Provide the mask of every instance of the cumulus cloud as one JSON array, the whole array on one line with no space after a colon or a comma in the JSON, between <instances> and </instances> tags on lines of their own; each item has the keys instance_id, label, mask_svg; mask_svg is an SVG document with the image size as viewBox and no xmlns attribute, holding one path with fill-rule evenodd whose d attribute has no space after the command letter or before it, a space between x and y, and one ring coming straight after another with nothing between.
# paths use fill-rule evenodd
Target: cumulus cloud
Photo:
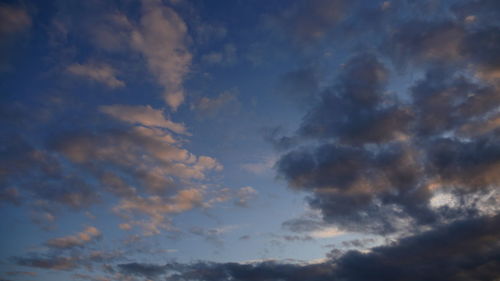
<instances>
[{"instance_id":1,"label":"cumulus cloud","mask_svg":"<svg viewBox=\"0 0 500 281\"><path fill-rule=\"evenodd\" d=\"M408 229L412 226L429 225L481 211L469 204L464 204L451 211L445 208L433 209L429 204L437 190L450 189L460 197L470 196L474 193L487 192L500 183L497 178L499 157L496 144L498 137L494 121L487 121L497 106L498 91L495 85L479 83L449 67L430 67L423 78L410 87L410 102L402 102L397 98L386 93L389 71L375 56L363 54L354 57L347 62L335 83L324 90L319 101L305 115L297 134L299 138L317 140L320 144L297 147L282 155L276 166L279 174L287 181L291 188L310 191L309 204L321 211L325 220L349 230L382 233ZM482 134L469 134L465 140L461 138L470 124L485 130Z\"/></svg>"},{"instance_id":2,"label":"cumulus cloud","mask_svg":"<svg viewBox=\"0 0 500 281\"><path fill-rule=\"evenodd\" d=\"M73 75L82 77L105 85L110 88L117 88L124 87L125 83L121 80L116 77L116 70L109 65L105 64L98 64L92 63L82 64L76 63L68 66L67 69L68 72Z\"/></svg>"},{"instance_id":3,"label":"cumulus cloud","mask_svg":"<svg viewBox=\"0 0 500 281\"><path fill-rule=\"evenodd\" d=\"M167 104L174 110L184 101L185 95L183 87L183 81L189 72L192 56L187 46L189 41L188 28L183 19L172 9L164 5L158 0L142 0L142 6L141 23L139 28L133 30L132 35L132 46L143 54L147 62L149 69L155 76L159 84L164 87L164 98Z\"/></svg>"}]
</instances>

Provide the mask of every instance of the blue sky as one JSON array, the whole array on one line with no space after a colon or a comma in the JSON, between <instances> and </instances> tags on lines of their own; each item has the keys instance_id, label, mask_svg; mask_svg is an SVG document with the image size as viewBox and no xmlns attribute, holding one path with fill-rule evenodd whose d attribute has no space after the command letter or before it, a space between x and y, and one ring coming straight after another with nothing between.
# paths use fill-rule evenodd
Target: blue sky
<instances>
[{"instance_id":1,"label":"blue sky","mask_svg":"<svg viewBox=\"0 0 500 281\"><path fill-rule=\"evenodd\" d=\"M500 7L495 0L403 1L285 0L259 1L145 0L35 1L20 0L0 2L0 155L0 250L0 280L105 280L350 280L460 280L496 280L500 232L499 206L500 162L499 134L500 76ZM433 251L441 262L428 257Z\"/></svg>"}]
</instances>

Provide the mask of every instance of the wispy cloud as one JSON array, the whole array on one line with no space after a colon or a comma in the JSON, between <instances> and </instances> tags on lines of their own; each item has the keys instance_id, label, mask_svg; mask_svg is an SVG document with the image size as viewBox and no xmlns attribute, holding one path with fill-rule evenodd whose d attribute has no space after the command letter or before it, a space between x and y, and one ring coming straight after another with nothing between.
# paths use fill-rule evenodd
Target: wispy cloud
<instances>
[{"instance_id":1,"label":"wispy cloud","mask_svg":"<svg viewBox=\"0 0 500 281\"><path fill-rule=\"evenodd\" d=\"M105 85L110 88L117 88L124 87L125 83L121 80L116 77L116 70L112 67L110 65L104 64L91 63L83 64L76 63L68 66L67 70L70 74L91 80Z\"/></svg>"},{"instance_id":2,"label":"wispy cloud","mask_svg":"<svg viewBox=\"0 0 500 281\"><path fill-rule=\"evenodd\" d=\"M101 232L95 227L89 226L83 231L74 235L57 238L52 239L47 241L46 244L48 247L62 249L67 249L75 247L80 247L84 245L93 241L101 236Z\"/></svg>"}]
</instances>

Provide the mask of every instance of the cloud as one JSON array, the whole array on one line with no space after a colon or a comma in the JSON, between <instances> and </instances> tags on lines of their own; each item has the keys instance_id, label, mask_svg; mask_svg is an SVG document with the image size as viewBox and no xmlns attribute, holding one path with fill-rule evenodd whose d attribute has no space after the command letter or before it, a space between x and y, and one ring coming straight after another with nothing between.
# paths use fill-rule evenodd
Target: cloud
<instances>
[{"instance_id":1,"label":"cloud","mask_svg":"<svg viewBox=\"0 0 500 281\"><path fill-rule=\"evenodd\" d=\"M494 47L500 43L500 37L498 34L500 31L500 27L492 27L484 28L475 32L471 32L465 37L463 47L463 52L471 59L469 60L477 65L477 77L495 82L500 81L500 56Z\"/></svg>"},{"instance_id":2,"label":"cloud","mask_svg":"<svg viewBox=\"0 0 500 281\"><path fill-rule=\"evenodd\" d=\"M155 109L148 105L144 106L120 105L111 105L109 106L101 106L100 109L103 113L105 113L114 118L121 121L126 122L133 124L138 124L150 127L155 127L166 128L176 133L181 134L187 134L185 126L181 124L173 122L165 118L163 110Z\"/></svg>"},{"instance_id":3,"label":"cloud","mask_svg":"<svg viewBox=\"0 0 500 281\"><path fill-rule=\"evenodd\" d=\"M147 62L149 69L155 76L159 84L164 87L164 92L163 96L167 104L174 110L184 101L185 96L183 86L183 81L188 73L191 64L192 56L188 49L187 45L189 41L188 29L186 24L180 16L172 9L164 5L158 0L142 0L141 24L139 28L133 30L132 35L132 47L143 54Z\"/></svg>"},{"instance_id":4,"label":"cloud","mask_svg":"<svg viewBox=\"0 0 500 281\"><path fill-rule=\"evenodd\" d=\"M32 21L30 16L25 9L21 7L17 7L13 5L9 5L4 3L0 5L0 34L2 37L7 34L17 33L25 30L31 26Z\"/></svg>"},{"instance_id":5,"label":"cloud","mask_svg":"<svg viewBox=\"0 0 500 281\"><path fill-rule=\"evenodd\" d=\"M138 196L121 200L119 204L113 208L114 212L123 216L130 213L139 213L148 215L151 219L146 222L131 222L140 225L146 230L145 234L150 235L159 234L162 229L171 230L171 228L165 216L190 210L197 206L201 206L203 199L202 191L195 189L185 189L180 191L172 197L168 198L157 196L142 197Z\"/></svg>"},{"instance_id":6,"label":"cloud","mask_svg":"<svg viewBox=\"0 0 500 281\"><path fill-rule=\"evenodd\" d=\"M326 238L330 238L345 234L345 232L339 230L338 228L334 227L331 227L319 230L318 230L311 232L311 236L314 238L319 238L323 239Z\"/></svg>"},{"instance_id":7,"label":"cloud","mask_svg":"<svg viewBox=\"0 0 500 281\"><path fill-rule=\"evenodd\" d=\"M16 263L21 266L33 267L38 268L56 270L69 270L74 269L78 267L77 260L73 258L65 257L50 257L46 258L40 257L27 257L23 258L16 258Z\"/></svg>"},{"instance_id":8,"label":"cloud","mask_svg":"<svg viewBox=\"0 0 500 281\"><path fill-rule=\"evenodd\" d=\"M256 175L260 175L265 173L271 170L274 165L276 161L276 157L272 156L268 157L266 157L266 158L259 162L248 163L244 164L241 165L241 168L246 171L252 173Z\"/></svg>"},{"instance_id":9,"label":"cloud","mask_svg":"<svg viewBox=\"0 0 500 281\"><path fill-rule=\"evenodd\" d=\"M219 247L223 247L224 243L224 240L222 239L222 235L233 230L239 226L231 225L226 226L213 228L209 228L207 229L199 227L193 227L189 229L190 233L204 238L207 241L212 243L216 246Z\"/></svg>"},{"instance_id":10,"label":"cloud","mask_svg":"<svg viewBox=\"0 0 500 281\"><path fill-rule=\"evenodd\" d=\"M20 271L9 271L11 272L6 272L7 275L12 276L37 276L37 274L36 272Z\"/></svg>"},{"instance_id":11,"label":"cloud","mask_svg":"<svg viewBox=\"0 0 500 281\"><path fill-rule=\"evenodd\" d=\"M203 97L194 102L191 106L191 109L197 111L201 115L207 117L213 117L220 113L227 111L233 111L238 109L239 103L237 97L237 90L228 90L221 93L217 96L212 98L207 97Z\"/></svg>"},{"instance_id":12,"label":"cloud","mask_svg":"<svg viewBox=\"0 0 500 281\"><path fill-rule=\"evenodd\" d=\"M70 74L83 77L87 79L101 83L112 89L123 87L125 86L125 83L117 78L115 69L109 65L105 64L98 64L94 63L82 64L76 63L68 66L67 70Z\"/></svg>"},{"instance_id":13,"label":"cloud","mask_svg":"<svg viewBox=\"0 0 500 281\"><path fill-rule=\"evenodd\" d=\"M248 206L248 202L256 196L258 192L253 188L249 186L247 186L239 189L236 194L236 201L235 203L237 206L246 207Z\"/></svg>"},{"instance_id":14,"label":"cloud","mask_svg":"<svg viewBox=\"0 0 500 281\"><path fill-rule=\"evenodd\" d=\"M234 63L236 59L236 47L232 44L225 44L221 51L215 51L204 54L201 58L202 61L208 64L226 65L230 65Z\"/></svg>"},{"instance_id":15,"label":"cloud","mask_svg":"<svg viewBox=\"0 0 500 281\"><path fill-rule=\"evenodd\" d=\"M310 239L316 238L319 239L330 238L345 234L345 232L334 226L330 226L330 225L321 220L321 218L317 213L313 211L309 211L297 218L290 219L282 223L282 228L289 231L301 234L305 234Z\"/></svg>"},{"instance_id":16,"label":"cloud","mask_svg":"<svg viewBox=\"0 0 500 281\"><path fill-rule=\"evenodd\" d=\"M71 122L71 126L54 127L50 134L36 142L29 138L32 132L28 130L25 135L16 134L20 120L10 118L4 119L4 124L9 128L15 128L13 132L9 129L9 140L0 149L4 157L0 160L0 175L2 203L7 202L23 204L33 213L33 219L46 227L52 225L60 213L66 210L80 211L93 205L111 202L116 215L123 219L122 223L143 229L146 234L157 234L161 231L174 229L171 217L194 208L210 208L221 202L211 198L221 195L216 191L212 191L206 184L212 173L222 170L223 166L214 158L204 155L195 155L183 147L185 140L179 140L177 136L186 136L187 131L184 125L170 121L164 116L163 111L147 106L112 105L100 107L91 113L105 112L96 124L93 118L81 117L89 122L76 123L63 118L61 123ZM110 196L113 201L101 200Z\"/></svg>"},{"instance_id":17,"label":"cloud","mask_svg":"<svg viewBox=\"0 0 500 281\"><path fill-rule=\"evenodd\" d=\"M97 136L89 134L70 135L59 139L55 146L57 150L75 164L82 166L97 177L108 190L122 199L114 209L116 213L126 217L135 214L146 214L151 218L149 222L132 221L133 224L138 224L145 228L148 234L157 234L162 229L169 229L165 216L189 210L197 206L202 206L204 189L191 187L194 180L203 180L207 172L221 170L222 166L213 158L206 156L195 156L188 151L171 142L172 138L166 137L166 133L143 127L134 127L128 131L104 132ZM140 195L145 191L149 196ZM133 183L131 187L127 182Z\"/></svg>"},{"instance_id":18,"label":"cloud","mask_svg":"<svg viewBox=\"0 0 500 281\"><path fill-rule=\"evenodd\" d=\"M340 0L329 1L325 0L316 0L312 1L299 1L294 5L284 11L281 15L274 19L278 26L282 28L293 41L300 44L308 44L319 41L327 35L345 16L349 8L350 4L348 1Z\"/></svg>"},{"instance_id":19,"label":"cloud","mask_svg":"<svg viewBox=\"0 0 500 281\"><path fill-rule=\"evenodd\" d=\"M76 247L81 247L93 241L101 236L101 232L97 228L89 226L83 231L74 235L57 238L52 239L47 241L46 245L51 248L64 249L68 249Z\"/></svg>"},{"instance_id":20,"label":"cloud","mask_svg":"<svg viewBox=\"0 0 500 281\"><path fill-rule=\"evenodd\" d=\"M319 94L319 88L320 79L318 71L315 67L309 66L305 66L296 70L285 73L281 78L278 87L279 92L283 93L283 95L290 99L296 101L299 105L306 106L311 105L316 99Z\"/></svg>"},{"instance_id":21,"label":"cloud","mask_svg":"<svg viewBox=\"0 0 500 281\"><path fill-rule=\"evenodd\" d=\"M88 251L82 248L79 249L73 249L65 254L58 251L50 251L43 253L32 253L25 256L21 256L12 257L11 259L15 264L19 266L43 269L47 269L55 271L71 271L82 268L92 272L94 268L97 265L105 267L108 263L121 260L123 256L123 252Z\"/></svg>"},{"instance_id":22,"label":"cloud","mask_svg":"<svg viewBox=\"0 0 500 281\"><path fill-rule=\"evenodd\" d=\"M120 264L119 267L121 271L125 274L131 274L133 275L146 277L151 279L156 277L165 273L165 271L166 271L164 266L155 265L151 264L129 263L127 264Z\"/></svg>"},{"instance_id":23,"label":"cloud","mask_svg":"<svg viewBox=\"0 0 500 281\"><path fill-rule=\"evenodd\" d=\"M492 216L459 221L425 232L419 233L400 240L396 243L389 245L376 247L367 252L352 250L338 256L332 254L330 257L316 263L304 264L282 263L275 261L271 261L248 263L225 263L201 262L188 264L168 263L164 265L132 263L118 265L120 270L125 273L151 278L166 276L167 280L198 280L202 281L223 280L245 281L270 280L284 280L288 281L303 280L344 280L348 281L369 280L379 281L406 280L441 280L445 281L478 280L494 280L500 273L498 267L498 257L500 250L498 243L500 232L500 221L498 216Z\"/></svg>"},{"instance_id":24,"label":"cloud","mask_svg":"<svg viewBox=\"0 0 500 281\"><path fill-rule=\"evenodd\" d=\"M461 55L460 45L465 35L465 31L463 27L450 21L437 22L420 20L411 20L404 23L391 35L386 48L387 53L396 59L401 64L426 62L434 60L442 63L447 61L460 59Z\"/></svg>"},{"instance_id":25,"label":"cloud","mask_svg":"<svg viewBox=\"0 0 500 281\"><path fill-rule=\"evenodd\" d=\"M133 25L129 20L125 14L118 12L113 12L103 16L91 24L88 31L90 35L90 41L96 46L101 49L113 52L127 50L131 41L131 33L133 29Z\"/></svg>"},{"instance_id":26,"label":"cloud","mask_svg":"<svg viewBox=\"0 0 500 281\"><path fill-rule=\"evenodd\" d=\"M430 226L473 214L492 207L493 202L484 208L467 202L463 198L487 193L499 184L498 173L498 132L488 116L494 116L499 91L497 87L488 83L479 83L449 66L429 67L424 77L409 87L409 102L404 102L386 92L390 70L373 55L362 54L349 59L333 84L323 90L320 100L305 115L296 135L289 137L307 145L293 147L278 160L276 167L279 175L286 180L291 188L309 192L308 203L314 208L321 210L324 220L346 230L366 232L385 233L406 230L424 225ZM431 208L430 203L435 193L442 189L449 190L458 196L463 204L452 208ZM483 134L469 134L466 139L460 139L469 123L479 128L487 128ZM310 145L309 140L316 140L318 145Z\"/></svg>"}]
</instances>

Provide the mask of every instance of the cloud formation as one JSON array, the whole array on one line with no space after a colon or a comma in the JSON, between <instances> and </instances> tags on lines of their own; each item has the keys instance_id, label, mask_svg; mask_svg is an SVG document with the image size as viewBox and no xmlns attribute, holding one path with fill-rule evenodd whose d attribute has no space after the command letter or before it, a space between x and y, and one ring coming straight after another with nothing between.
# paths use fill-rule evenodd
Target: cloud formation
<instances>
[{"instance_id":1,"label":"cloud formation","mask_svg":"<svg viewBox=\"0 0 500 281\"><path fill-rule=\"evenodd\" d=\"M454 67L436 67L432 64L427 70L425 76L409 88L408 102L387 91L389 70L375 55L361 54L350 59L343 67L335 83L323 91L320 100L305 115L295 138L318 141L320 145L299 147L286 152L277 163L278 172L292 188L311 192L310 205L322 211L325 220L351 230L366 232L390 232L406 229L410 226L431 225L442 221L482 212L469 204L454 206L454 210L432 208L429 203L435 194L442 192L454 194L458 199L493 190L500 183L495 175L499 174L498 165L498 131L494 119L499 93L498 86L488 80L478 83L470 75L462 74ZM483 133L466 133L472 126ZM412 28L427 29L426 25L412 24ZM486 62L480 62L477 69L484 69ZM419 52L412 52L411 57L420 56ZM498 200L498 194L494 192L493 200ZM411 32L406 32L404 36L411 36ZM479 45L484 42L474 40ZM469 55L465 52L461 56Z\"/></svg>"},{"instance_id":2,"label":"cloud formation","mask_svg":"<svg viewBox=\"0 0 500 281\"><path fill-rule=\"evenodd\" d=\"M162 265L156 264L127 263L118 265L119 270L123 273L157 280L161 277L167 280L197 280L204 281L227 280L242 281L285 280L290 281L307 279L320 281L329 280L344 280L348 281L369 280L379 281L414 280L440 280L444 281L487 280L494 280L500 274L498 260L500 249L497 242L500 234L500 221L498 216L460 221L409 237L403 239L391 245L376 247L365 253L354 250L350 251L339 257L333 256L325 261L314 264L288 264L275 261L248 263L224 263L202 262L190 264L170 263Z\"/></svg>"},{"instance_id":3,"label":"cloud formation","mask_svg":"<svg viewBox=\"0 0 500 281\"><path fill-rule=\"evenodd\" d=\"M139 28L133 30L131 37L132 39L132 46L143 54L147 62L149 70L154 74L159 84L164 88L164 92L163 96L167 104L174 110L184 101L185 95L183 85L183 81L188 73L192 58L192 56L187 46L189 40L188 29L186 24L182 18L172 9L164 5L158 0L142 0L142 6L141 23Z\"/></svg>"},{"instance_id":4,"label":"cloud formation","mask_svg":"<svg viewBox=\"0 0 500 281\"><path fill-rule=\"evenodd\" d=\"M108 106L101 106L100 110L105 113L118 120L126 122L133 124L140 124L144 126L165 128L179 134L187 134L185 126L181 124L173 122L165 118L163 110L153 109L150 105L142 106L114 105Z\"/></svg>"},{"instance_id":5,"label":"cloud formation","mask_svg":"<svg viewBox=\"0 0 500 281\"><path fill-rule=\"evenodd\" d=\"M0 5L0 36L2 36L26 30L27 28L31 26L32 21L30 16L25 9L21 7L13 5L9 5L4 3Z\"/></svg>"},{"instance_id":6,"label":"cloud formation","mask_svg":"<svg viewBox=\"0 0 500 281\"><path fill-rule=\"evenodd\" d=\"M90 226L85 228L85 230L81 232L74 235L57 238L51 239L46 242L46 245L51 248L63 249L67 249L75 247L80 247L84 245L93 241L101 236L101 232L95 227Z\"/></svg>"},{"instance_id":7,"label":"cloud formation","mask_svg":"<svg viewBox=\"0 0 500 281\"><path fill-rule=\"evenodd\" d=\"M110 88L117 88L124 87L125 83L121 80L116 77L116 70L109 65L105 64L95 64L91 63L85 64L80 64L76 63L68 66L67 69L68 72L73 75L78 76L101 83L105 85Z\"/></svg>"}]
</instances>

